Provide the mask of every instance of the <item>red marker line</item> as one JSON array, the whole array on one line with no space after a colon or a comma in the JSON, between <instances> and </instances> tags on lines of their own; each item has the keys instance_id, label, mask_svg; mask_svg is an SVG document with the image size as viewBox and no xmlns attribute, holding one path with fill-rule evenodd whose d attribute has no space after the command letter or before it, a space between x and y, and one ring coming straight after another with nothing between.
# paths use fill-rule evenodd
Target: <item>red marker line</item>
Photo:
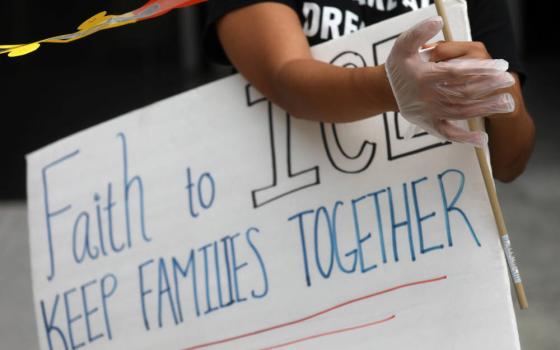
<instances>
[{"instance_id":1,"label":"red marker line","mask_svg":"<svg viewBox=\"0 0 560 350\"><path fill-rule=\"evenodd\" d=\"M276 345L269 347L261 349L263 350L270 350L277 349L298 343L318 338L322 337L351 331L369 327L383 323L391 320L395 318L395 315L392 315L387 318L367 323L350 327L339 329L334 330L301 338L288 342Z\"/></svg>"},{"instance_id":2,"label":"red marker line","mask_svg":"<svg viewBox=\"0 0 560 350\"><path fill-rule=\"evenodd\" d=\"M436 282L446 279L446 275L439 277L423 280L411 282L399 285L363 296L357 298L351 299L347 301L322 310L302 318L253 331L246 333L222 339L215 340L210 342L199 344L183 349L184 350L193 350L200 349L237 340L253 336L307 321L340 308L347 306L351 304L365 300L401 289L418 285Z\"/></svg>"}]
</instances>

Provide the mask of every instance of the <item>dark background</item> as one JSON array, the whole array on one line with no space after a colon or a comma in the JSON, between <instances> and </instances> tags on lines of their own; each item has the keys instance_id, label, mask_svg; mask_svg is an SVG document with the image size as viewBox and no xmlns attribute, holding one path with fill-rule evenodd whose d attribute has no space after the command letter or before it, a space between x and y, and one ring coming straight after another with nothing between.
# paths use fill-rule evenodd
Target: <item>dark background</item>
<instances>
[{"instance_id":1,"label":"dark background","mask_svg":"<svg viewBox=\"0 0 560 350\"><path fill-rule=\"evenodd\" d=\"M150 21L98 33L91 37L68 45L45 45L37 53L16 59L0 56L0 325L0 348L14 350L38 349L31 291L31 273L25 195L25 154L75 132L230 73L231 69L220 68L209 64L201 47L205 10L204 5L193 8L183 9ZM553 8L553 2L510 0L517 43L529 77L523 90L526 101L537 126L535 151L524 174L512 184L498 184L499 195L526 288L530 306L529 310L516 313L523 350L559 350L560 343L560 271L558 267L560 243L560 119L557 115L560 108L560 75L558 35L558 14ZM142 5L145 0L63 1L0 0L0 44L27 42L71 31L84 20L103 9L115 14L126 12Z\"/></svg>"},{"instance_id":2,"label":"dark background","mask_svg":"<svg viewBox=\"0 0 560 350\"><path fill-rule=\"evenodd\" d=\"M101 32L70 44L45 44L35 53L14 59L0 55L0 113L1 117L0 136L0 199L15 199L25 197L25 154L44 146L63 137L135 109L208 82L231 72L229 68L208 64L202 48L202 33L205 20L205 5L199 5L193 8L178 10L156 19ZM55 35L70 33L84 20L105 9L112 14L121 14L142 6L147 0L67 1L0 0L0 44L25 43Z\"/></svg>"},{"instance_id":3,"label":"dark background","mask_svg":"<svg viewBox=\"0 0 560 350\"><path fill-rule=\"evenodd\" d=\"M135 109L231 73L231 69L209 64L202 47L202 35L205 19L205 4L191 8L177 10L163 17L121 28L104 31L82 40L66 45L45 44L36 53L15 59L0 55L0 113L1 117L0 138L0 199L16 199L25 197L25 154L44 146L63 137ZM103 10L117 15L142 6L146 0L60 1L1 0L0 5L0 44L24 43L54 35L72 32L84 19ZM558 52L557 38L553 38L556 25L556 13L539 6L516 0L509 0L520 52L530 77L524 89L529 106L539 128L544 120L554 118L554 114L543 108L543 100L554 101L559 70L553 60Z\"/></svg>"}]
</instances>

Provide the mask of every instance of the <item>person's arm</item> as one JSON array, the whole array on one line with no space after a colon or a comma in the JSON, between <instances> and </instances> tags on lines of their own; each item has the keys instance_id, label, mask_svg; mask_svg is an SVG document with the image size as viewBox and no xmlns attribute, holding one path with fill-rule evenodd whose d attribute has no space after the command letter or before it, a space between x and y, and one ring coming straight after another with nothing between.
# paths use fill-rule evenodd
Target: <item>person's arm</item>
<instances>
[{"instance_id":1,"label":"person's arm","mask_svg":"<svg viewBox=\"0 0 560 350\"><path fill-rule=\"evenodd\" d=\"M486 128L489 135L489 144L491 156L491 161L494 172L494 177L504 182L510 182L522 174L533 151L535 135L535 127L532 119L525 106L518 75L514 73L516 84L508 91L515 97L517 109L505 118L501 117L490 117L486 118Z\"/></svg>"},{"instance_id":2,"label":"person's arm","mask_svg":"<svg viewBox=\"0 0 560 350\"><path fill-rule=\"evenodd\" d=\"M333 66L313 59L298 17L294 9L282 4L265 2L244 7L227 14L217 22L217 32L228 58L241 74L273 102L294 116L318 121L339 123L353 121L399 109L383 66L351 69ZM469 98L446 100L445 95L425 97L438 91L436 85L429 83L436 77L442 81L447 79L464 80L471 70L478 71L476 67L464 67L447 64L422 67L430 72L419 73L422 63L418 62L418 66L402 68L409 70L410 82L415 98L424 100L413 100L412 107L437 107L434 97L448 101L435 115L431 115L430 108L417 116L424 118L464 119L476 116L486 110L502 110L508 103L502 99L493 99L480 100ZM530 152L522 153L524 143L504 149L499 142L492 151L496 177L503 180L510 180L515 159L524 165ZM410 45L398 48L412 54L428 39L424 31L438 23L429 21L408 31L400 44ZM449 139L465 140L476 134L457 130L451 123L434 120L435 125L440 127L439 134ZM445 59L464 56L480 58L482 50L475 51L473 43L454 43L455 52ZM479 78L494 80L487 75ZM404 62L396 62L407 66L406 57ZM503 83L503 77L495 82ZM414 91L421 87L425 91Z\"/></svg>"},{"instance_id":3,"label":"person's arm","mask_svg":"<svg viewBox=\"0 0 560 350\"><path fill-rule=\"evenodd\" d=\"M398 109L383 66L350 69L323 63L312 58L307 40L302 30L300 21L294 10L280 3L264 2L242 8L227 14L217 24L218 35L228 57L237 70L260 91L272 101L295 117L326 122L349 122Z\"/></svg>"},{"instance_id":4,"label":"person's arm","mask_svg":"<svg viewBox=\"0 0 560 350\"><path fill-rule=\"evenodd\" d=\"M533 151L535 132L534 122L526 109L517 73L513 73L517 83L511 87L498 91L498 93L508 92L512 95L516 103L516 108L512 113L486 117L486 126L489 137L489 145L494 178L504 182L510 182L519 176L524 170ZM483 43L477 42L442 42L435 47L431 54L431 60L436 61L447 60L455 58L475 58L486 59L491 57Z\"/></svg>"}]
</instances>

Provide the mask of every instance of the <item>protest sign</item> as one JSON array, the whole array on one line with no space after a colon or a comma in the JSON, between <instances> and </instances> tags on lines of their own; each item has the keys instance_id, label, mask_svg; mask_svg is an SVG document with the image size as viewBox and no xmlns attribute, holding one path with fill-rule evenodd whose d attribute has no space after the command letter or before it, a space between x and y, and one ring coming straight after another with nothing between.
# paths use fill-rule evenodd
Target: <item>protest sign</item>
<instances>
[{"instance_id":1,"label":"protest sign","mask_svg":"<svg viewBox=\"0 0 560 350\"><path fill-rule=\"evenodd\" d=\"M520 349L506 266L477 160L471 147L443 142L421 132L409 141L402 136L407 123L394 112L342 126L297 120L270 103L239 74L149 106L69 137L28 156L28 200L34 301L41 349L372 349ZM350 68L384 63L397 34L435 13L434 6L391 19L312 49L316 58ZM449 12L457 39L469 40L465 2L451 1Z\"/></svg>"}]
</instances>

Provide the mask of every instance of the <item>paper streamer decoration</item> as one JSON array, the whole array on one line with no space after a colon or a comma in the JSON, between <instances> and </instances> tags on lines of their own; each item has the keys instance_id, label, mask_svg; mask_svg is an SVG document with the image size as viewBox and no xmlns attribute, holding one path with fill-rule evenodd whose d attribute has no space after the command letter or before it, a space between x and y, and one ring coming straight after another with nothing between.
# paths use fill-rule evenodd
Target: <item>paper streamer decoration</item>
<instances>
[{"instance_id":1,"label":"paper streamer decoration","mask_svg":"<svg viewBox=\"0 0 560 350\"><path fill-rule=\"evenodd\" d=\"M101 12L88 19L79 26L77 32L55 36L34 42L25 44L13 45L0 45L0 54L6 54L10 57L16 57L25 55L35 51L44 43L66 44L86 37L96 33L100 31L143 21L161 16L169 12L174 9L188 7L208 0L151 0L138 9L121 15L108 15L106 11Z\"/></svg>"}]
</instances>

